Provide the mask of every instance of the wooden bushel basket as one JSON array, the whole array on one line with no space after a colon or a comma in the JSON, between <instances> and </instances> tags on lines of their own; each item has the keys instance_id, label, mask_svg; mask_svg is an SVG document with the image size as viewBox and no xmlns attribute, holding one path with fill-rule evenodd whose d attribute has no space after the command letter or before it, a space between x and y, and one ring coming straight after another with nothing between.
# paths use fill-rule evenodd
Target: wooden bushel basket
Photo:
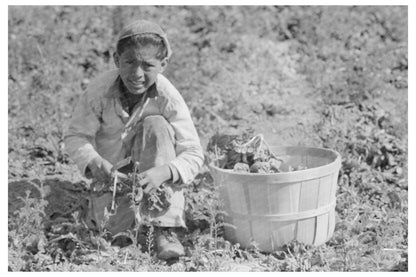
<instances>
[{"instance_id":1,"label":"wooden bushel basket","mask_svg":"<svg viewBox=\"0 0 416 277\"><path fill-rule=\"evenodd\" d=\"M215 184L220 187L220 198L224 205L224 210L227 214L224 221L234 227L225 226L225 238L234 243L239 243L243 248L247 248L255 244L261 251L268 252L280 250L282 246L294 240L311 245L320 245L330 239L333 234L335 226L335 216L336 194L338 175L341 164L341 157L337 152L328 149L304 147L270 147L274 154L284 159L283 170L289 165L296 167L300 165L308 167L306 170L268 174L246 173L234 172L230 170L222 169L210 164L210 170L213 176Z\"/></svg>"}]
</instances>

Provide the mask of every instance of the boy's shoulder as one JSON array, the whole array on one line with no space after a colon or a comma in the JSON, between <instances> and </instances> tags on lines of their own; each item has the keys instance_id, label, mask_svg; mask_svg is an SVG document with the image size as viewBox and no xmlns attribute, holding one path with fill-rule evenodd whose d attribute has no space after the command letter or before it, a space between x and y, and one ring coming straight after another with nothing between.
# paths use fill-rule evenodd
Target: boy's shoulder
<instances>
[{"instance_id":1,"label":"boy's shoulder","mask_svg":"<svg viewBox=\"0 0 416 277\"><path fill-rule=\"evenodd\" d=\"M164 75L160 74L158 74L156 82L156 86L160 97L161 96L167 98L176 98L180 96L182 96L181 95L177 89L174 86Z\"/></svg>"}]
</instances>

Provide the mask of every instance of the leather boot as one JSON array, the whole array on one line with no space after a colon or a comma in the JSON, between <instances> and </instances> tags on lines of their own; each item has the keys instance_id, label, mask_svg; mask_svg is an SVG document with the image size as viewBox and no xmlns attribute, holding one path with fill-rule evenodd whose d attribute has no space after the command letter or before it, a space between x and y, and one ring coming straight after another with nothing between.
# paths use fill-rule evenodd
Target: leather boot
<instances>
[{"instance_id":1,"label":"leather boot","mask_svg":"<svg viewBox=\"0 0 416 277\"><path fill-rule=\"evenodd\" d=\"M156 231L156 235L157 257L160 259L165 260L169 260L174 258L178 258L185 255L184 247L180 242L178 238L177 233L173 230L176 228L162 228L158 227Z\"/></svg>"}]
</instances>

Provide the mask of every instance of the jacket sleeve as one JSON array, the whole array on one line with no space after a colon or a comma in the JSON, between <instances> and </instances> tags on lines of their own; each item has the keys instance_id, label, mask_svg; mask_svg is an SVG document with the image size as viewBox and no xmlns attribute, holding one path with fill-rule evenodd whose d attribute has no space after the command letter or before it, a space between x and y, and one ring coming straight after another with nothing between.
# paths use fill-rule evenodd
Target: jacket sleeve
<instances>
[{"instance_id":1,"label":"jacket sleeve","mask_svg":"<svg viewBox=\"0 0 416 277\"><path fill-rule=\"evenodd\" d=\"M188 184L193 180L200 170L203 164L204 158L203 152L197 132L192 120L189 110L184 100L177 90L172 85L173 92L166 105L164 115L173 127L175 134L176 146L175 144L176 158L168 165L176 169L183 184Z\"/></svg>"},{"instance_id":2,"label":"jacket sleeve","mask_svg":"<svg viewBox=\"0 0 416 277\"><path fill-rule=\"evenodd\" d=\"M95 97L87 90L80 98L73 112L72 117L64 134L64 142L65 148L71 159L75 162L84 176L86 174L86 170L89 163L95 157L100 156L95 149L95 136L100 127L101 109L100 101Z\"/></svg>"}]
</instances>

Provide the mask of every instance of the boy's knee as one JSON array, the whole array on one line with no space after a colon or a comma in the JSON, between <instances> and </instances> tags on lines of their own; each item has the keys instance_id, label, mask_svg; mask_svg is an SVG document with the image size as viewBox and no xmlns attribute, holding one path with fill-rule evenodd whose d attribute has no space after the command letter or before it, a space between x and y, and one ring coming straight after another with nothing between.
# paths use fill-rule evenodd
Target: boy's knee
<instances>
[{"instance_id":1,"label":"boy's knee","mask_svg":"<svg viewBox=\"0 0 416 277\"><path fill-rule=\"evenodd\" d=\"M158 115L151 115L153 116L148 116L143 119L143 125L144 129L148 130L153 129L161 129L168 128L169 124L166 119L162 116Z\"/></svg>"},{"instance_id":2,"label":"boy's knee","mask_svg":"<svg viewBox=\"0 0 416 277\"><path fill-rule=\"evenodd\" d=\"M167 120L163 116L157 115L152 115L144 118L141 122L141 133L135 137L135 140L132 149L132 157L133 161L140 161L139 171L142 172L156 166L160 166L168 163L176 157L175 150L175 141L173 128Z\"/></svg>"},{"instance_id":3,"label":"boy's knee","mask_svg":"<svg viewBox=\"0 0 416 277\"><path fill-rule=\"evenodd\" d=\"M172 127L169 123L163 116L157 115L150 115L152 116L148 116L143 119L143 128L146 132L147 133L151 132L152 133L158 134L163 133L167 133L172 134L173 130L172 131Z\"/></svg>"},{"instance_id":4,"label":"boy's knee","mask_svg":"<svg viewBox=\"0 0 416 277\"><path fill-rule=\"evenodd\" d=\"M146 116L143 120L143 125L146 127L157 126L161 125L162 127L164 124L168 124L168 123L164 117L160 115L149 115L151 116Z\"/></svg>"}]
</instances>

